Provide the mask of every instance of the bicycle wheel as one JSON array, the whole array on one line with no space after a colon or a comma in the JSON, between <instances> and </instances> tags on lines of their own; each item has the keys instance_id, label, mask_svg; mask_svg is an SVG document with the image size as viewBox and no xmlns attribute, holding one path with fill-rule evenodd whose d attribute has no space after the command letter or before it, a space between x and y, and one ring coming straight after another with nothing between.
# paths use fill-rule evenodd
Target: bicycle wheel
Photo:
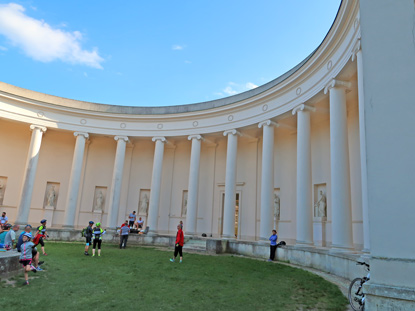
<instances>
[{"instance_id":1,"label":"bicycle wheel","mask_svg":"<svg viewBox=\"0 0 415 311\"><path fill-rule=\"evenodd\" d=\"M364 302L362 302L362 297L363 299L364 295L362 291L362 284L364 283L362 278L355 278L351 283L349 287L348 294L349 302L353 310L357 311L361 311L364 310Z\"/></svg>"}]
</instances>

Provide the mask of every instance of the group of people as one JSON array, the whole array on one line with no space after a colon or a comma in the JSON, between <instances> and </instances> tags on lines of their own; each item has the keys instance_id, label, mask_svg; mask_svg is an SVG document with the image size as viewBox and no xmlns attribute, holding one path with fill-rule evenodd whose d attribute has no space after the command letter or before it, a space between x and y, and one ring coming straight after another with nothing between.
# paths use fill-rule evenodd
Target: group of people
<instances>
[{"instance_id":1,"label":"group of people","mask_svg":"<svg viewBox=\"0 0 415 311\"><path fill-rule=\"evenodd\" d=\"M129 218L128 225L130 229L132 229L143 230L144 220L143 222L142 217L138 217L140 218L137 220L136 211L133 211L133 212L129 214Z\"/></svg>"},{"instance_id":2,"label":"group of people","mask_svg":"<svg viewBox=\"0 0 415 311\"><path fill-rule=\"evenodd\" d=\"M23 231L16 239L16 233L19 229L19 225L15 224L13 226L7 222L7 217L5 217L6 212L3 212L1 221L4 221L0 227L0 249L8 251L16 249L20 254L19 261L22 265L24 270L25 280L24 285L29 285L28 272L33 271L33 272L44 271L40 266L45 261L39 261L39 253L36 247L39 243L41 245L42 253L46 256L44 240L48 237L46 230L47 221L45 219L41 220L40 225L36 230L36 234L33 238L32 231L32 227L29 223L25 226Z\"/></svg>"},{"instance_id":3,"label":"group of people","mask_svg":"<svg viewBox=\"0 0 415 311\"><path fill-rule=\"evenodd\" d=\"M89 221L89 223L84 232L84 235L86 239L85 252L83 253L87 256L89 256L89 248L92 244L92 254L93 258L95 255L96 249L97 247L97 255L101 257L101 251L102 237L106 232L107 231L101 228L101 223L97 222L93 228L94 223L93 221Z\"/></svg>"}]
</instances>

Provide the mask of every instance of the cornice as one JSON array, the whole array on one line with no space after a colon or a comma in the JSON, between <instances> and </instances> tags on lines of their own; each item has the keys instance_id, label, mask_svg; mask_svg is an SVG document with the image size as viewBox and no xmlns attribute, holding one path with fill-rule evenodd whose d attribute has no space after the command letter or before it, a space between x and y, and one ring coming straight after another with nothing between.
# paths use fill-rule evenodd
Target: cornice
<instances>
[{"instance_id":1,"label":"cornice","mask_svg":"<svg viewBox=\"0 0 415 311\"><path fill-rule=\"evenodd\" d=\"M0 112L3 118L29 123L35 123L47 127L73 131L87 132L91 134L116 135L133 137L178 136L198 135L221 132L253 125L269 119L277 119L281 114L290 113L297 106L308 101L318 94L338 75L349 60L359 32L358 11L359 4L357 0L343 0L334 23L320 46L302 62L286 73L276 79L253 90L233 96L214 101L173 107L123 107L77 101L26 90L0 82Z\"/></svg>"}]
</instances>

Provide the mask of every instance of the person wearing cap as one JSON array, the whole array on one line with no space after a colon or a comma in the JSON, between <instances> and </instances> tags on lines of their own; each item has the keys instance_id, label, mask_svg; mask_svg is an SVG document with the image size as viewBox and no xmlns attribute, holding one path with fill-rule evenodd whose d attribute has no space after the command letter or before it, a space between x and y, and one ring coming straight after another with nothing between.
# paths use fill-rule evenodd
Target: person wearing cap
<instances>
[{"instance_id":1,"label":"person wearing cap","mask_svg":"<svg viewBox=\"0 0 415 311\"><path fill-rule=\"evenodd\" d=\"M32 238L32 234L30 233L25 232L23 235L23 243L20 248L21 249L21 253L19 259L19 263L21 263L24 269L25 281L22 285L29 285L28 276L28 272L30 271L37 272L36 268L32 265L32 256L33 250L36 250L35 245L31 240Z\"/></svg>"},{"instance_id":2,"label":"person wearing cap","mask_svg":"<svg viewBox=\"0 0 415 311\"><path fill-rule=\"evenodd\" d=\"M6 235L5 239L4 244L8 245L12 249L15 242L16 237L16 233L19 229L19 225L17 225L15 224L12 228Z\"/></svg>"},{"instance_id":3,"label":"person wearing cap","mask_svg":"<svg viewBox=\"0 0 415 311\"><path fill-rule=\"evenodd\" d=\"M93 221L89 221L89 225L86 227L85 232L86 243L85 248L85 253L84 253L87 257L89 254L89 247L91 244L93 233L93 227L92 227L94 223Z\"/></svg>"},{"instance_id":4,"label":"person wearing cap","mask_svg":"<svg viewBox=\"0 0 415 311\"><path fill-rule=\"evenodd\" d=\"M32 263L35 268L36 266L36 270L39 271L44 271L39 266L43 264L45 262L43 261L39 261L39 254L36 248L33 248L32 251ZM17 243L16 248L18 252L21 252L21 246L23 243L23 235L26 233L31 233L32 227L30 224L27 224L24 229L24 230L20 235Z\"/></svg>"},{"instance_id":5,"label":"person wearing cap","mask_svg":"<svg viewBox=\"0 0 415 311\"><path fill-rule=\"evenodd\" d=\"M47 256L47 254L45 251L43 238L49 237L46 232L46 227L47 221L48 220L44 219L40 222L41 224L42 225L37 228L37 234L32 242L36 245L40 244L41 246L42 251L43 255Z\"/></svg>"},{"instance_id":6,"label":"person wearing cap","mask_svg":"<svg viewBox=\"0 0 415 311\"><path fill-rule=\"evenodd\" d=\"M128 220L126 220L124 224L121 226L120 231L120 246L119 244L120 249L123 248L125 249L126 247L127 242L128 238L128 234L130 233L130 229L128 225L129 225Z\"/></svg>"},{"instance_id":7,"label":"person wearing cap","mask_svg":"<svg viewBox=\"0 0 415 311\"><path fill-rule=\"evenodd\" d=\"M98 247L98 256L102 255L101 254L102 235L106 233L106 231L101 228L101 223L97 221L96 226L93 230L93 243L92 256L95 256L95 249L97 245Z\"/></svg>"}]
</instances>

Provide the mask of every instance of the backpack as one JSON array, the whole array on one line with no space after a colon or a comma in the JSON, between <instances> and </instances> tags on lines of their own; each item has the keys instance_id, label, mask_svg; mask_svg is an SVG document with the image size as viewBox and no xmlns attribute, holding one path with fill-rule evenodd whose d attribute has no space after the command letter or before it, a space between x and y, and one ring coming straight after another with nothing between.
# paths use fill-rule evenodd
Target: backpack
<instances>
[{"instance_id":1,"label":"backpack","mask_svg":"<svg viewBox=\"0 0 415 311\"><path fill-rule=\"evenodd\" d=\"M279 242L276 246L279 247L287 245L286 244L286 242L284 241Z\"/></svg>"},{"instance_id":2,"label":"backpack","mask_svg":"<svg viewBox=\"0 0 415 311\"><path fill-rule=\"evenodd\" d=\"M85 235L87 228L83 228L81 232L81 237L85 237Z\"/></svg>"}]
</instances>

